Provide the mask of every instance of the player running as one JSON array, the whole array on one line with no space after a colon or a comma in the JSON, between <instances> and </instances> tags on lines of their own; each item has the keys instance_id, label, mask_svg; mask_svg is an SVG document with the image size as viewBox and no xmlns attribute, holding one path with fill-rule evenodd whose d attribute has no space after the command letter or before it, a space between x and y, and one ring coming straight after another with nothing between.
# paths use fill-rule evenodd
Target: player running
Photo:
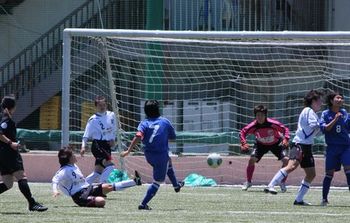
<instances>
[{"instance_id":1,"label":"player running","mask_svg":"<svg viewBox=\"0 0 350 223\"><path fill-rule=\"evenodd\" d=\"M170 157L169 156L169 152L168 141L176 138L175 131L169 120L160 116L159 105L158 101L154 100L147 100L144 106L144 110L147 118L141 122L138 127L138 131L132 141L127 151L122 151L121 156L123 157L129 154L136 144L142 140L144 147L144 152L146 160L153 168L153 182L149 187L145 196L138 208L140 210L151 210L147 203L156 195L161 183L165 181L166 175L168 176L174 188L175 192L179 192L184 183L177 181Z\"/></svg>"},{"instance_id":2,"label":"player running","mask_svg":"<svg viewBox=\"0 0 350 223\"><path fill-rule=\"evenodd\" d=\"M90 117L87 123L83 137L82 142L81 150L80 152L82 157L84 155L85 151L88 147L87 144L88 140L92 140L91 151L95 158L95 169L86 179L89 184L93 183L99 178L99 182L104 184L107 180L111 172L115 169L115 165L112 161L111 152L111 148L115 146L116 128L116 118L114 112L108 111L105 97L101 96L97 96L95 100L96 113Z\"/></svg>"},{"instance_id":3,"label":"player running","mask_svg":"<svg viewBox=\"0 0 350 223\"><path fill-rule=\"evenodd\" d=\"M286 166L288 162L288 158L285 154L285 150L288 146L289 134L289 129L282 124L276 120L267 117L267 109L264 105L259 105L254 108L254 114L256 119L243 128L240 132L240 136L241 148L242 153L249 153L249 146L246 139L247 135L254 134L256 139L254 147L246 169L246 174L247 180L241 188L245 191L252 186L252 178L255 168L255 163L258 163L263 156L268 152L271 151L278 159L282 161L282 167ZM282 193L286 191L285 181L286 179L280 183Z\"/></svg>"},{"instance_id":4,"label":"player running","mask_svg":"<svg viewBox=\"0 0 350 223\"><path fill-rule=\"evenodd\" d=\"M329 108L322 112L321 120L321 124L320 124L322 132L324 132L325 136L325 141L327 145L326 151L325 162L325 176L323 182L322 196L322 200L321 205L325 206L328 205L328 196L331 183L335 171L339 171L341 169L341 165L343 165L344 171L347 179L347 183L350 190L350 140L349 136L350 130L350 120L347 111L343 108L344 100L343 95L337 92L332 92L328 94L326 101Z\"/></svg>"},{"instance_id":5,"label":"player running","mask_svg":"<svg viewBox=\"0 0 350 223\"><path fill-rule=\"evenodd\" d=\"M52 181L53 196L56 197L61 193L58 191L62 191L66 195L72 197L73 201L79 206L84 207L105 207L105 198L106 194L112 191L119 191L137 185L141 185L141 179L137 171L135 171L135 178L132 180L128 180L109 184L105 183L93 184L89 184L84 177L78 166L75 163L78 161L70 148L64 148L59 151L58 156L59 161L61 168L57 172L53 178Z\"/></svg>"},{"instance_id":6,"label":"player running","mask_svg":"<svg viewBox=\"0 0 350 223\"><path fill-rule=\"evenodd\" d=\"M32 196L31 191L28 184L26 173L24 172L23 161L21 155L18 150L21 144L17 143L16 134L16 125L12 118L12 116L16 109L16 105L15 98L11 96L5 96L1 102L1 108L3 112L0 124L0 169L2 180L0 183L0 194L8 190L13 187L14 177L18 182L18 186L21 192L27 200L29 204L29 210L42 212L47 210L48 208L36 202Z\"/></svg>"},{"instance_id":7,"label":"player running","mask_svg":"<svg viewBox=\"0 0 350 223\"><path fill-rule=\"evenodd\" d=\"M315 169L315 164L312 152L312 145L314 142L314 138L320 131L320 122L318 117L316 113L321 109L322 103L321 96L322 98L322 93L316 90L310 90L304 98L304 108L299 116L298 123L298 127L295 136L292 141L293 143L290 152L288 165L278 171L269 184L267 188L265 188L265 192L275 194L278 192L274 189L274 186L280 184L282 180L286 177L300 165L305 171L305 176L301 183L295 200L293 205L310 205L310 203L304 201L304 196L308 191L310 187L311 181L315 178L316 174Z\"/></svg>"}]
</instances>

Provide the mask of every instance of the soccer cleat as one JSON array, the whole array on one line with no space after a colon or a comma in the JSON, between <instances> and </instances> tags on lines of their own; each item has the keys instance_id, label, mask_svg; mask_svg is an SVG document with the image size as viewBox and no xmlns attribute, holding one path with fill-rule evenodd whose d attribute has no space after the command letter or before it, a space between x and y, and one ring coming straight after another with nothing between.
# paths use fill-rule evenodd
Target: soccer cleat
<instances>
[{"instance_id":1,"label":"soccer cleat","mask_svg":"<svg viewBox=\"0 0 350 223\"><path fill-rule=\"evenodd\" d=\"M270 193L274 195L278 194L277 193L277 191L272 187L268 187L264 188L264 190L265 193Z\"/></svg>"},{"instance_id":2,"label":"soccer cleat","mask_svg":"<svg viewBox=\"0 0 350 223\"><path fill-rule=\"evenodd\" d=\"M48 208L39 203L35 202L33 204L29 206L29 210L32 211L44 212L44 211L48 210Z\"/></svg>"},{"instance_id":3,"label":"soccer cleat","mask_svg":"<svg viewBox=\"0 0 350 223\"><path fill-rule=\"evenodd\" d=\"M248 188L252 187L252 183L247 181L247 182L244 183L242 187L243 192L244 191L247 191L248 189Z\"/></svg>"},{"instance_id":4,"label":"soccer cleat","mask_svg":"<svg viewBox=\"0 0 350 223\"><path fill-rule=\"evenodd\" d=\"M287 191L287 187L286 187L285 183L281 183L280 185L281 193L285 193Z\"/></svg>"},{"instance_id":5,"label":"soccer cleat","mask_svg":"<svg viewBox=\"0 0 350 223\"><path fill-rule=\"evenodd\" d=\"M177 193L180 192L181 188L185 185L185 182L184 181L180 181L179 180L178 185L177 187L174 187L174 191Z\"/></svg>"},{"instance_id":6,"label":"soccer cleat","mask_svg":"<svg viewBox=\"0 0 350 223\"><path fill-rule=\"evenodd\" d=\"M301 201L299 202L295 200L293 204L295 205L304 206L308 206L312 204L304 201Z\"/></svg>"},{"instance_id":7,"label":"soccer cleat","mask_svg":"<svg viewBox=\"0 0 350 223\"><path fill-rule=\"evenodd\" d=\"M147 205L148 204L144 205L140 204L138 207L139 210L152 210L152 208Z\"/></svg>"},{"instance_id":8,"label":"soccer cleat","mask_svg":"<svg viewBox=\"0 0 350 223\"><path fill-rule=\"evenodd\" d=\"M322 199L320 206L327 206L329 203L327 199Z\"/></svg>"},{"instance_id":9,"label":"soccer cleat","mask_svg":"<svg viewBox=\"0 0 350 223\"><path fill-rule=\"evenodd\" d=\"M134 180L137 186L138 184L138 186L142 185L141 177L138 172L138 171L135 170L135 175L134 173L135 177L134 175Z\"/></svg>"}]
</instances>

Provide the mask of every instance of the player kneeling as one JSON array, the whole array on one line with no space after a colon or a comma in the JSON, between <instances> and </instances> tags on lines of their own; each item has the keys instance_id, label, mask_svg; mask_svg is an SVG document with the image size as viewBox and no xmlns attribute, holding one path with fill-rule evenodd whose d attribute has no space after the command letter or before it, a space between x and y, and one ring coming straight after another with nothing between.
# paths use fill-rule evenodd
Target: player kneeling
<instances>
[{"instance_id":1,"label":"player kneeling","mask_svg":"<svg viewBox=\"0 0 350 223\"><path fill-rule=\"evenodd\" d=\"M53 196L56 197L60 194L59 190L61 191L66 195L72 197L73 201L78 205L84 207L104 207L105 203L105 199L104 198L106 194L112 191L122 190L126 188L135 186L136 185L141 185L141 179L137 171L135 171L135 178L132 180L128 180L120 182L108 184L106 183L95 184L91 185L87 182L78 166L75 164L77 160L71 149L67 148L59 150L58 157L61 167L54 176L52 180Z\"/></svg>"}]
</instances>

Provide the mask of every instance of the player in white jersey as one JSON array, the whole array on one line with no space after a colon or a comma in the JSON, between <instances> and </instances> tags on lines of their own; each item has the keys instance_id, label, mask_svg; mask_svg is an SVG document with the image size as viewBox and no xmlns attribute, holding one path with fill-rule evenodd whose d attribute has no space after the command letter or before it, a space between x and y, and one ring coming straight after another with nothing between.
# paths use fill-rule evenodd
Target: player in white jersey
<instances>
[{"instance_id":1,"label":"player in white jersey","mask_svg":"<svg viewBox=\"0 0 350 223\"><path fill-rule=\"evenodd\" d=\"M135 171L135 178L132 180L120 181L122 182L107 184L108 183L90 184L87 182L78 166L75 163L78 161L70 148L64 148L59 151L58 156L59 161L61 168L57 172L53 178L52 181L53 196L56 197L62 192L66 195L72 197L73 201L78 205L84 207L104 207L105 203L105 198L106 194L112 191L122 190L126 188L135 186L136 185L141 185L141 179L137 171Z\"/></svg>"},{"instance_id":2,"label":"player in white jersey","mask_svg":"<svg viewBox=\"0 0 350 223\"><path fill-rule=\"evenodd\" d=\"M278 171L269 184L267 188L265 188L265 192L269 192L273 194L277 194L276 189L275 191L274 186L279 184L282 180L284 178L293 171L300 165L304 170L306 175L302 181L295 200L293 205L311 205L303 200L305 195L309 189L310 185L312 181L316 176L314 159L312 152L312 145L314 142L314 138L320 131L319 119L316 112L320 110L322 105L322 93L316 90L310 90L304 98L304 105L305 107L299 116L298 124L298 128L295 136L292 141L293 145L290 152L288 165Z\"/></svg>"},{"instance_id":3,"label":"player in white jersey","mask_svg":"<svg viewBox=\"0 0 350 223\"><path fill-rule=\"evenodd\" d=\"M87 123L83 137L81 150L80 152L82 157L84 154L86 149L88 148L87 143L90 139L92 142L91 151L95 158L95 169L86 179L89 184L93 183L99 178L101 183L107 182L108 177L115 167L112 161L111 152L111 148L115 146L115 140L117 128L116 127L116 118L114 112L108 111L105 97L99 95L95 100L96 113L90 117Z\"/></svg>"}]
</instances>

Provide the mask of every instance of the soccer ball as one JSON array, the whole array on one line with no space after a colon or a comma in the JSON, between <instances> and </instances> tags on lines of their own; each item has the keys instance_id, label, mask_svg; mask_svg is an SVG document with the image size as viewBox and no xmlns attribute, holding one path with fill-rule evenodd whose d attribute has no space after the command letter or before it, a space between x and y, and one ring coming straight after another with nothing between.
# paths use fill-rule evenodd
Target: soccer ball
<instances>
[{"instance_id":1,"label":"soccer ball","mask_svg":"<svg viewBox=\"0 0 350 223\"><path fill-rule=\"evenodd\" d=\"M222 159L220 155L221 154L216 153L212 153L208 155L207 159L207 163L210 167L215 168L219 167L222 163Z\"/></svg>"}]
</instances>

